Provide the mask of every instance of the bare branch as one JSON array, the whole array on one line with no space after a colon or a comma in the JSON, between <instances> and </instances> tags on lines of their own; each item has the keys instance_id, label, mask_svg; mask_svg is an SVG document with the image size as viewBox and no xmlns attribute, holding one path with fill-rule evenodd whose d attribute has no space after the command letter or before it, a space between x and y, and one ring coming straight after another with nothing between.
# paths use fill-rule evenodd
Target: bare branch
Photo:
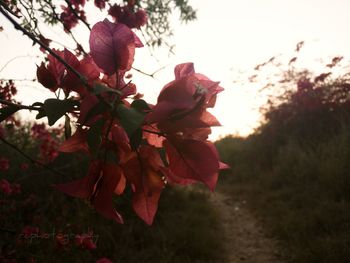
<instances>
[{"instance_id":1,"label":"bare branch","mask_svg":"<svg viewBox=\"0 0 350 263\"><path fill-rule=\"evenodd\" d=\"M67 68L69 70L78 77L83 84L88 88L90 89L91 88L84 77L75 69L71 66L51 49L41 41L35 37L32 33L29 32L24 28L17 22L3 9L4 5L3 2L0 2L1 7L0 8L0 12L14 25L15 29L19 30L20 31L27 36L33 41L38 44L44 49L48 52Z\"/></svg>"},{"instance_id":2,"label":"bare branch","mask_svg":"<svg viewBox=\"0 0 350 263\"><path fill-rule=\"evenodd\" d=\"M66 2L68 6L71 10L75 17L82 21L91 32L91 28L90 26L85 19L84 19L80 16L79 15L74 8L71 2L72 1L66 0L64 1Z\"/></svg>"},{"instance_id":3,"label":"bare branch","mask_svg":"<svg viewBox=\"0 0 350 263\"><path fill-rule=\"evenodd\" d=\"M40 111L41 108L40 107L24 105L20 104L18 104L5 100L0 99L0 104L1 104L9 106L13 106L19 109L19 110L26 109L24 110L29 110Z\"/></svg>"},{"instance_id":4,"label":"bare branch","mask_svg":"<svg viewBox=\"0 0 350 263\"><path fill-rule=\"evenodd\" d=\"M141 70L134 67L132 67L132 69L144 75L148 76L152 78L154 78L157 73L167 67L169 65L165 66L164 66L158 69L152 73L147 73Z\"/></svg>"},{"instance_id":5,"label":"bare branch","mask_svg":"<svg viewBox=\"0 0 350 263\"><path fill-rule=\"evenodd\" d=\"M0 72L2 72L9 64L15 60L22 58L28 58L26 57L33 58L38 58L38 56L22 55L21 56L17 56L9 60L1 67Z\"/></svg>"}]
</instances>

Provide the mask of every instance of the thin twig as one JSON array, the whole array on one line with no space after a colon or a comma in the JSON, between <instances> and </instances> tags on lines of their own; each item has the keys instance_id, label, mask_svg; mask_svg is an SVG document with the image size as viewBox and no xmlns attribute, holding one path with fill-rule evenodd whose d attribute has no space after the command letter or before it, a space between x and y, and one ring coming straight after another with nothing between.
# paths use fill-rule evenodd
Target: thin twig
<instances>
[{"instance_id":1,"label":"thin twig","mask_svg":"<svg viewBox=\"0 0 350 263\"><path fill-rule=\"evenodd\" d=\"M159 132L154 131L146 129L142 129L143 132L151 133L152 134L156 134L156 135L165 137L165 133Z\"/></svg>"},{"instance_id":2,"label":"thin twig","mask_svg":"<svg viewBox=\"0 0 350 263\"><path fill-rule=\"evenodd\" d=\"M14 16L18 18L21 18L21 16L15 13L5 4L4 5L2 0L0 2L3 7L10 13Z\"/></svg>"},{"instance_id":3,"label":"thin twig","mask_svg":"<svg viewBox=\"0 0 350 263\"><path fill-rule=\"evenodd\" d=\"M4 9L0 7L0 12L14 25L15 29L19 30L33 41L38 44L44 49L48 52L67 68L69 70L78 77L83 84L88 88L90 89L91 88L84 77L75 69L71 66L51 49L41 41L34 36L33 34L29 32L25 29L8 14ZM0 4L3 8L5 6L4 5L1 1Z\"/></svg>"},{"instance_id":4,"label":"thin twig","mask_svg":"<svg viewBox=\"0 0 350 263\"><path fill-rule=\"evenodd\" d=\"M152 73L147 73L137 68L133 67L131 68L134 70L144 75L148 76L152 78L155 78L155 74L156 74L160 71L167 67L168 66L164 66L158 69Z\"/></svg>"},{"instance_id":5,"label":"thin twig","mask_svg":"<svg viewBox=\"0 0 350 263\"><path fill-rule=\"evenodd\" d=\"M82 21L91 32L91 28L89 24L80 16L79 15L74 8L71 2L72 1L66 0L65 1L73 13L75 17Z\"/></svg>"},{"instance_id":6,"label":"thin twig","mask_svg":"<svg viewBox=\"0 0 350 263\"><path fill-rule=\"evenodd\" d=\"M34 82L37 80L35 79L21 79L17 78L19 79L13 78L0 78L0 81L7 81L22 82Z\"/></svg>"},{"instance_id":7,"label":"thin twig","mask_svg":"<svg viewBox=\"0 0 350 263\"><path fill-rule=\"evenodd\" d=\"M16 231L11 229L3 228L5 227L0 227L0 231L3 232L7 232L12 234L16 234Z\"/></svg>"},{"instance_id":8,"label":"thin twig","mask_svg":"<svg viewBox=\"0 0 350 263\"><path fill-rule=\"evenodd\" d=\"M66 30L69 34L73 40L76 44L78 47L78 45L81 46L82 50L82 51L86 56L87 54L87 53L81 45L77 40L74 35L72 31L64 26L64 24L63 23L64 30ZM57 21L61 21L61 20L57 13L55 9L55 7L50 1L46 0L45 0L45 4L46 2L50 7L52 11L54 16L57 20Z\"/></svg>"},{"instance_id":9,"label":"thin twig","mask_svg":"<svg viewBox=\"0 0 350 263\"><path fill-rule=\"evenodd\" d=\"M63 176L65 176L64 174L50 167L45 164L38 161L34 159L25 153L20 149L16 146L9 142L5 139L1 137L0 136L0 141L7 145L16 151L24 157L34 164L35 164L39 165L43 167L49 171L50 171L53 173Z\"/></svg>"},{"instance_id":10,"label":"thin twig","mask_svg":"<svg viewBox=\"0 0 350 263\"><path fill-rule=\"evenodd\" d=\"M27 110L31 110L40 111L41 109L41 107L31 106L19 104L14 103L6 100L0 99L0 104L1 104L9 106L13 106L19 109L19 110L23 109Z\"/></svg>"},{"instance_id":11,"label":"thin twig","mask_svg":"<svg viewBox=\"0 0 350 263\"><path fill-rule=\"evenodd\" d=\"M22 55L14 57L13 58L9 60L1 67L0 72L2 72L12 61L22 58L38 58L38 56Z\"/></svg>"}]
</instances>

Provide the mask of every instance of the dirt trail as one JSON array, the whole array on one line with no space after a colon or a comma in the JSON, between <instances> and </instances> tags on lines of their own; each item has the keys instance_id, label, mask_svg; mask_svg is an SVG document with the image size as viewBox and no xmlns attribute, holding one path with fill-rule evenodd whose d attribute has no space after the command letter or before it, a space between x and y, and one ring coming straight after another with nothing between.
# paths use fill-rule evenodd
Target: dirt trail
<instances>
[{"instance_id":1,"label":"dirt trail","mask_svg":"<svg viewBox=\"0 0 350 263\"><path fill-rule=\"evenodd\" d=\"M218 211L222 218L223 227L225 232L225 243L229 258L229 263L249 262L256 263L280 263L284 262L281 258L281 252L277 245L277 242L266 236L266 234L257 220L248 209L244 201L235 200L228 196L220 192L216 192L210 195L210 199Z\"/></svg>"}]
</instances>

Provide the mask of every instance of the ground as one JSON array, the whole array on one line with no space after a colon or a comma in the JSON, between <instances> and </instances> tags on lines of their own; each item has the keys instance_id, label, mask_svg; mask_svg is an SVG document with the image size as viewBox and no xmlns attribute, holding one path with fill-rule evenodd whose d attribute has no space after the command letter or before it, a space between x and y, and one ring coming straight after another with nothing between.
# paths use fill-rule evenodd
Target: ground
<instances>
[{"instance_id":1,"label":"ground","mask_svg":"<svg viewBox=\"0 0 350 263\"><path fill-rule=\"evenodd\" d=\"M212 193L210 199L213 205L218 211L221 218L225 235L225 249L227 250L229 263L245 262L260 263L280 263L285 262L282 258L282 253L277 241L269 237L258 220L248 208L245 200L241 198L234 199L220 191L216 191L215 193Z\"/></svg>"}]
</instances>

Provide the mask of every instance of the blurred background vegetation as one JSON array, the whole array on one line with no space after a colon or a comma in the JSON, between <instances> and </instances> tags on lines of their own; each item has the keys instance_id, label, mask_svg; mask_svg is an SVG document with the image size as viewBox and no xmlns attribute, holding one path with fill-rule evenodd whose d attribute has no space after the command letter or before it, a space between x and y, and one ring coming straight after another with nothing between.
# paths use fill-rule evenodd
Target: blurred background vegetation
<instances>
[{"instance_id":1,"label":"blurred background vegetation","mask_svg":"<svg viewBox=\"0 0 350 263\"><path fill-rule=\"evenodd\" d=\"M30 262L34 259L38 262L92 262L105 257L118 262L225 262L225 255L222 244L223 234L217 213L210 205L208 201L208 193L191 188L181 189L169 187L163 192L155 222L150 227L136 216L131 207L131 189L127 189L127 193L121 197L114 198L117 209L121 211L125 220L125 225L120 225L103 218L90 206L88 201L69 197L54 189L52 185L56 183L68 182L74 179L83 177L86 172L88 161L83 154L61 154L52 161L48 162L44 159L39 158L43 152L42 145L47 143L44 134L36 139L33 133L39 129L37 125L18 128L12 124L2 128L3 135L6 134L6 141L18 146L23 153L45 164L50 170L30 161L15 150L2 142L0 146L2 158L9 161L8 166L2 165L0 184L0 241L1 253L0 262L10 262L5 260L11 259L18 260L13 262ZM93 243L78 244L78 235L91 234ZM55 138L49 140L60 140L59 134L50 132L46 134ZM6 179L10 186L3 185ZM49 152L45 149L47 157ZM19 190L14 186L19 185Z\"/></svg>"},{"instance_id":2,"label":"blurred background vegetation","mask_svg":"<svg viewBox=\"0 0 350 263\"><path fill-rule=\"evenodd\" d=\"M278 93L274 92L263 109L264 121L254 133L246 138L227 136L216 143L223 160L231 165L233 170L222 176L221 184L226 192L236 198L247 198L252 211L262 220L272 235L280 239L288 252L287 257L293 262L348 262L350 255L350 114L349 73L334 74L341 57L335 57L325 68L323 73L315 74L304 69L300 71L289 64L288 70L281 71L279 81L271 82L268 88L278 89ZM295 59L288 63L294 63Z\"/></svg>"}]
</instances>

